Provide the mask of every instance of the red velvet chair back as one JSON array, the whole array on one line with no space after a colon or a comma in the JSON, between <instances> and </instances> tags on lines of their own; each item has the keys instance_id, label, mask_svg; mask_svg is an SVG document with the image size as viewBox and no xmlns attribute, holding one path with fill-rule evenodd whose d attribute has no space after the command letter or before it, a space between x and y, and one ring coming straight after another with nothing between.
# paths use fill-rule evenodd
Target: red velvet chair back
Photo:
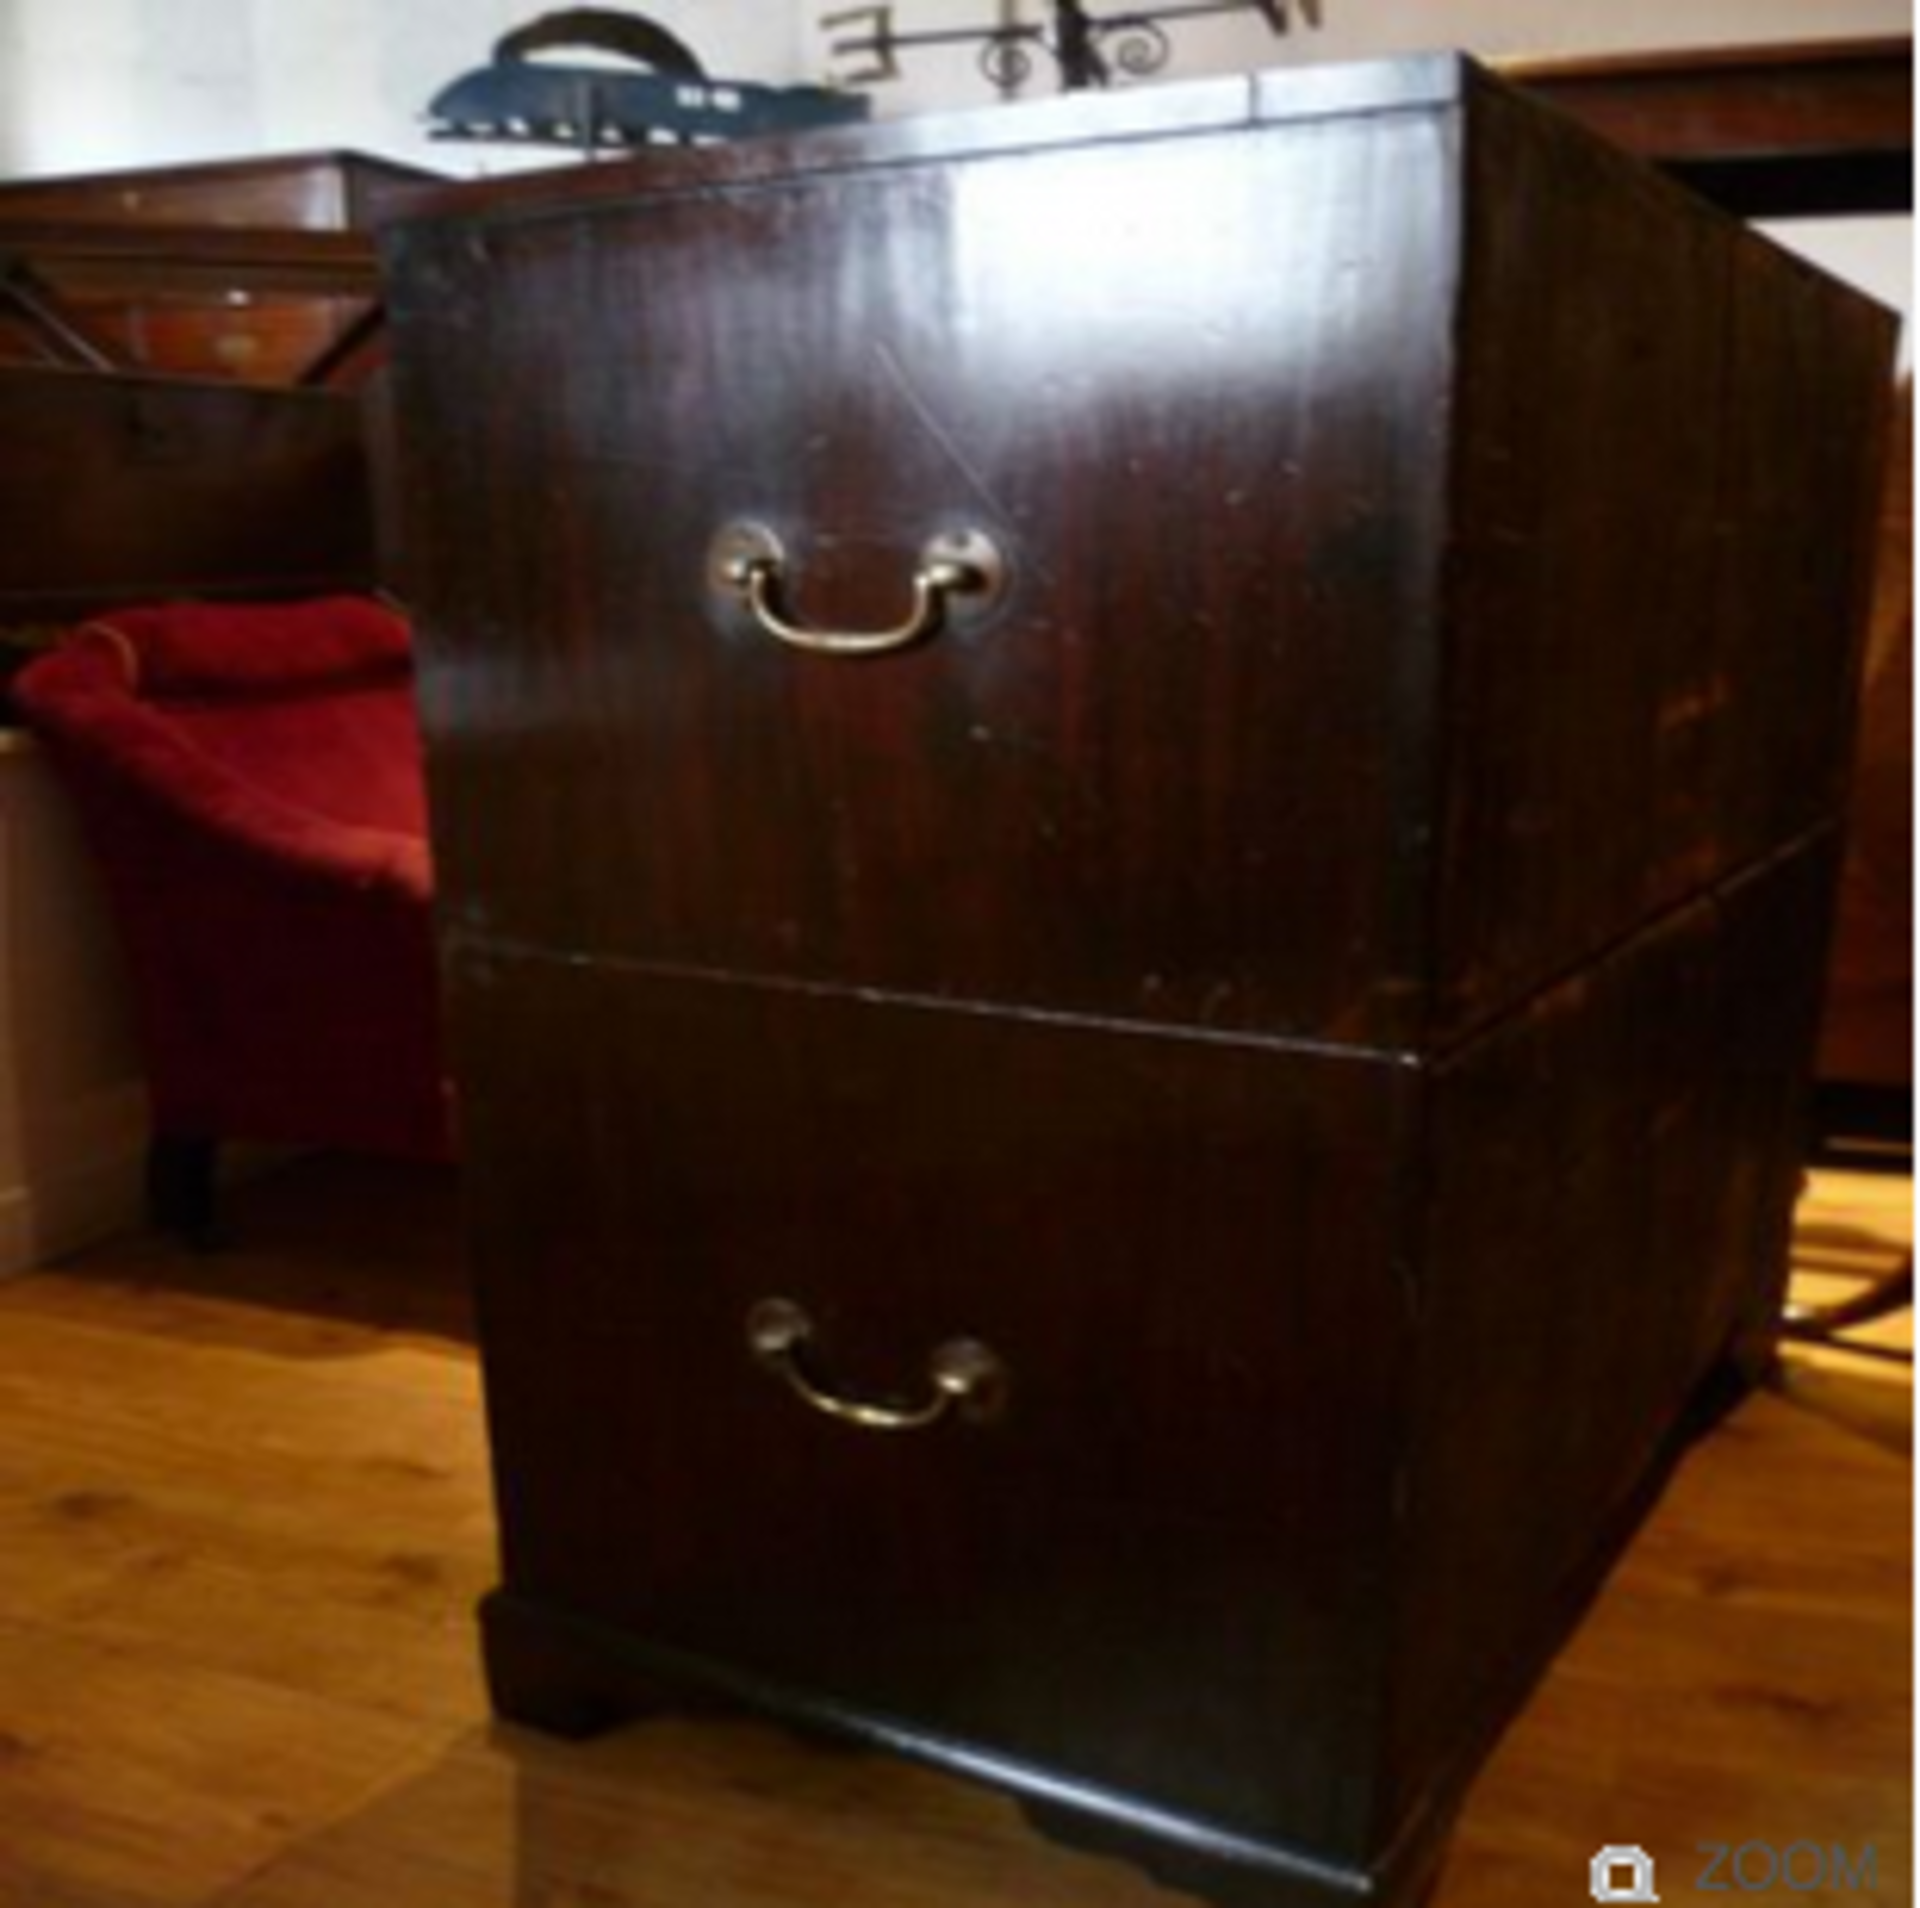
<instances>
[{"instance_id":1,"label":"red velvet chair back","mask_svg":"<svg viewBox=\"0 0 1920 1908\"><path fill-rule=\"evenodd\" d=\"M89 624L15 680L14 700L73 790L127 942L159 1133L329 1145L415 1156L448 1151L447 1099L439 1036L424 791L407 625L395 612L364 598L336 598L289 605L189 605L122 611Z\"/></svg>"}]
</instances>

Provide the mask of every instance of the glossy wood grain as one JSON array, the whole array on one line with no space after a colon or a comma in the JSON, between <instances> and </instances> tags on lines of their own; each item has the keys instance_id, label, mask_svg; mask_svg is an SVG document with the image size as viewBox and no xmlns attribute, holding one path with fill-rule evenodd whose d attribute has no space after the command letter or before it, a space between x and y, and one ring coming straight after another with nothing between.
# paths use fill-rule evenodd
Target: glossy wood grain
<instances>
[{"instance_id":1,"label":"glossy wood grain","mask_svg":"<svg viewBox=\"0 0 1920 1908\"><path fill-rule=\"evenodd\" d=\"M1295 142L1211 136L906 173L865 169L808 192L648 203L599 221L590 247L564 222L508 227L474 253L456 229L400 268L412 342L402 345L403 475L434 722L450 918L528 944L632 954L683 965L1222 1027L1385 1033L1406 1019L1394 986L1414 974L1423 753L1414 732L1431 664L1452 214L1441 123L1413 114ZM1012 578L1003 608L900 654L857 663L791 654L711 599L702 568L713 535L746 517L771 523L794 548L793 612L822 627L875 628L899 618L920 544L945 526L980 528L1003 545ZM500 471L543 474L516 536L461 542L440 528L483 521ZM483 309L489 378L526 401L471 403L474 362L456 341ZM566 342L565 312L620 312L602 350ZM537 710L540 771L527 777L518 739Z\"/></svg>"},{"instance_id":2,"label":"glossy wood grain","mask_svg":"<svg viewBox=\"0 0 1920 1908\"><path fill-rule=\"evenodd\" d=\"M234 228L217 224L152 226L133 221L29 218L15 214L0 221L0 254L14 254L48 268L113 270L192 284L199 275L222 285L242 279L269 287L367 292L373 284L374 255L368 238L353 232Z\"/></svg>"},{"instance_id":3,"label":"glossy wood grain","mask_svg":"<svg viewBox=\"0 0 1920 1908\"><path fill-rule=\"evenodd\" d=\"M1701 1387L1718 1373L1729 1397L1768 1368L1783 1298L1789 1225L1801 1181L1803 1094L1838 854L1830 830L1540 999L1436 1070L1428 1103L1431 1139L1416 1388L1397 1561L1399 1670L1390 1727L1405 1807L1497 1726L1517 1695L1513 1678L1540 1659L1592 1583L1599 1548L1618 1541L1674 1427L1702 1409Z\"/></svg>"},{"instance_id":4,"label":"glossy wood grain","mask_svg":"<svg viewBox=\"0 0 1920 1908\"><path fill-rule=\"evenodd\" d=\"M147 225L321 231L365 229L443 182L426 170L354 152L319 151L268 157L0 180L0 226L19 220L83 220Z\"/></svg>"},{"instance_id":5,"label":"glossy wood grain","mask_svg":"<svg viewBox=\"0 0 1920 1908\"><path fill-rule=\"evenodd\" d=\"M174 595L281 595L368 586L374 579L371 526L358 411L351 398L332 394L254 391L109 374L0 368L0 512L9 528L0 545L0 618L49 621L116 603Z\"/></svg>"},{"instance_id":6,"label":"glossy wood grain","mask_svg":"<svg viewBox=\"0 0 1920 1908\"><path fill-rule=\"evenodd\" d=\"M396 237L402 509L410 521L450 919L476 934L684 966L1401 1048L1453 1041L1659 912L1836 812L1863 571L1857 538L1891 337L1885 318L1478 77L1463 100L1339 118L1274 93L1176 89L1159 139L1142 107L1083 150L1084 117L1035 115L1030 147L978 137L966 119L918 135L937 160L897 165L893 131L832 139L841 164L800 191L754 189L774 160L692 155L587 186L573 216L509 196ZM983 528L1007 550L1013 581L1002 605L909 651L856 664L790 654L742 619L704 576L713 536L744 517L767 521L793 549L792 608L823 627L879 628L901 615L916 551L942 527ZM586 353L565 314L616 313ZM511 493L515 533L475 540Z\"/></svg>"},{"instance_id":7,"label":"glossy wood grain","mask_svg":"<svg viewBox=\"0 0 1920 1908\"><path fill-rule=\"evenodd\" d=\"M215 378L269 386L297 384L378 301L374 254L365 236L351 232L286 230L10 217L0 189L0 269L14 280L14 317L22 321L0 336L0 362L71 362L72 352L55 349L75 336L110 366L186 378Z\"/></svg>"},{"instance_id":8,"label":"glossy wood grain","mask_svg":"<svg viewBox=\"0 0 1920 1908\"><path fill-rule=\"evenodd\" d=\"M921 166L1033 155L1070 147L1092 149L1283 123L1302 126L1364 116L1451 109L1460 101L1470 68L1456 55L1438 54L1362 63L1326 64L1023 102L1015 113L1000 106L898 117L783 137L763 137L475 182L424 195L406 207L406 217L563 216L688 184L714 189L747 189L776 180L807 180L878 165Z\"/></svg>"},{"instance_id":9,"label":"glossy wood grain","mask_svg":"<svg viewBox=\"0 0 1920 1908\"><path fill-rule=\"evenodd\" d=\"M183 378L218 379L279 388L314 381L309 374L373 307L368 296L296 296L248 291L236 283L230 290L170 289L150 274L141 282L114 283L114 274L49 272L62 314L119 363Z\"/></svg>"},{"instance_id":10,"label":"glossy wood grain","mask_svg":"<svg viewBox=\"0 0 1920 1908\"><path fill-rule=\"evenodd\" d=\"M489 1639L496 1696L511 1716L572 1728L704 1690L953 1764L1092 1815L1092 1843L1151 1853L1159 1821L1311 1859L1407 1895L1388 1851L1422 1847L1579 1612L1713 1386L1768 1342L1798 1157L1794 1090L1813 1034L1813 960L1833 859L1824 840L1684 914L1555 992L1438 1075L1371 1059L899 1006L463 948L455 962L467 1144L491 1166L469 1193L505 1526L505 1589ZM747 1354L747 1315L775 1295L816 1316L835 1379L859 1395L912 1398L933 1345L958 1334L984 1339L1013 1373L1005 1423L881 1437L813 1416ZM1171 1875L1236 1902L1232 1874L1172 1856ZM1323 1900L1277 1876L1249 1889L1250 1903Z\"/></svg>"},{"instance_id":11,"label":"glossy wood grain","mask_svg":"<svg viewBox=\"0 0 1920 1908\"><path fill-rule=\"evenodd\" d=\"M1644 158L1665 159L1897 146L1911 141L1912 36L1886 36L1684 48L1590 56L1522 58L1497 64L1501 76Z\"/></svg>"},{"instance_id":12,"label":"glossy wood grain","mask_svg":"<svg viewBox=\"0 0 1920 1908\"><path fill-rule=\"evenodd\" d=\"M1911 210L1912 203L1913 47L1911 36L1706 48L1643 54L1502 63L1504 76L1626 149L1660 164L1693 188L1751 217Z\"/></svg>"},{"instance_id":13,"label":"glossy wood grain","mask_svg":"<svg viewBox=\"0 0 1920 1908\"><path fill-rule=\"evenodd\" d=\"M1304 1059L1241 1047L655 979L472 951L455 962L465 1051L463 1133L498 1169L472 1186L511 1592L853 1709L1239 1829L1355 1857L1365 1849L1364 1761L1400 1346L1392 1261L1410 1075L1366 1058ZM777 1296L817 1318L825 1381L856 1395L913 1401L935 1346L960 1336L985 1342L1009 1372L1004 1419L890 1436L858 1431L811 1411L746 1353L749 1312ZM511 1636L497 1655L509 1699L520 1679ZM572 1371L567 1408L553 1408L557 1362Z\"/></svg>"},{"instance_id":14,"label":"glossy wood grain","mask_svg":"<svg viewBox=\"0 0 1920 1908\"><path fill-rule=\"evenodd\" d=\"M315 154L0 182L0 258L31 273L39 296L53 306L54 318L117 363L164 374L272 385L296 384L352 329L375 296L375 278L365 230L438 182L426 172L350 153ZM0 363L74 362L45 324L28 324L0 298Z\"/></svg>"},{"instance_id":15,"label":"glossy wood grain","mask_svg":"<svg viewBox=\"0 0 1920 1908\"><path fill-rule=\"evenodd\" d=\"M1888 439L1875 544L1874 576L1838 915L1818 1063L1821 1081L1900 1089L1911 1083L1913 1062L1914 652L1913 389L1910 379L1902 387Z\"/></svg>"},{"instance_id":16,"label":"glossy wood grain","mask_svg":"<svg viewBox=\"0 0 1920 1908\"><path fill-rule=\"evenodd\" d=\"M561 1731L718 1698L982 1776L1017 1793L1045 1828L1239 1908L1420 1901L1463 1790L1696 1432L1764 1362L1779 1281L1864 595L1861 535L1891 334L1885 317L1470 67L1436 60L668 158L579 185L487 188L392 236L398 483L422 680L504 1530L503 1589L487 1605L488 1674L502 1711ZM1005 1425L878 1440L814 1418L743 1342L750 1307L774 1295L806 1307L831 1381L901 1406L946 1336L983 1338L1016 1374ZM786 621L857 632L898 622L930 535L978 528L1007 556L1004 598L879 658L794 654L714 582L712 539L745 519L778 533Z\"/></svg>"},{"instance_id":17,"label":"glossy wood grain","mask_svg":"<svg viewBox=\"0 0 1920 1908\"><path fill-rule=\"evenodd\" d=\"M1453 644L1438 706L1448 751L1435 933L1440 1025L1456 1031L1483 1023L1620 932L1841 812L1870 574L1868 533L1890 387L1888 314L1730 224L1685 205L1673 189L1503 93L1486 96L1470 146L1468 307L1450 571Z\"/></svg>"}]
</instances>

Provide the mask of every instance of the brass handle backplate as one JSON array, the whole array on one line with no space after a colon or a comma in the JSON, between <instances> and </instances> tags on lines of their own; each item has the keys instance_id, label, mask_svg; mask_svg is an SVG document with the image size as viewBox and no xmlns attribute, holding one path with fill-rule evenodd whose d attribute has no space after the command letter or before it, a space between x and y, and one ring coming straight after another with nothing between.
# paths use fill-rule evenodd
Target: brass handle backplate
<instances>
[{"instance_id":1,"label":"brass handle backplate","mask_svg":"<svg viewBox=\"0 0 1920 1908\"><path fill-rule=\"evenodd\" d=\"M994 1352L974 1339L956 1338L934 1349L928 1364L929 1397L919 1405L900 1405L846 1396L823 1382L810 1368L815 1329L809 1314L791 1300L774 1297L757 1302L747 1317L747 1341L752 1354L765 1368L778 1375L809 1407L844 1423L868 1430L903 1431L932 1427L951 1413L975 1424L993 1419L1004 1409L1008 1387L1006 1367Z\"/></svg>"},{"instance_id":2,"label":"brass handle backplate","mask_svg":"<svg viewBox=\"0 0 1920 1908\"><path fill-rule=\"evenodd\" d=\"M763 524L744 520L721 531L707 554L710 587L741 602L761 630L783 644L809 652L845 657L882 654L911 646L938 630L960 603L976 610L988 608L1005 586L1005 564L996 545L980 531L936 535L923 547L911 578L912 601L906 617L895 626L869 631L840 631L809 628L795 621L786 605L788 558L780 536Z\"/></svg>"}]
</instances>

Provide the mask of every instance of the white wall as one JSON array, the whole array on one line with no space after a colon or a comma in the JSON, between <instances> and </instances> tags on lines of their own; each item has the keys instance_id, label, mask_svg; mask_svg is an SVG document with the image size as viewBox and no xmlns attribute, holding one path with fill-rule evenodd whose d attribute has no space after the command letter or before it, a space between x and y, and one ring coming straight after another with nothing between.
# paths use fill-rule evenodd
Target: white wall
<instances>
[{"instance_id":1,"label":"white wall","mask_svg":"<svg viewBox=\"0 0 1920 1908\"><path fill-rule=\"evenodd\" d=\"M358 147L465 174L557 162L557 155L427 142L419 125L426 102L442 84L486 60L498 34L560 4L558 0L0 0L0 177L337 146ZM1277 40L1256 15L1180 22L1169 77L1459 45L1486 56L1593 52L1911 32L1910 0L1549 0L1320 0L1322 26L1308 30L1294 1L1295 30ZM687 39L715 74L777 82L830 79L850 65L833 60L825 17L858 7L859 0L642 0L639 7ZM1909 313L1912 300L1911 221L1858 219L1776 228L1777 237ZM969 51L906 56L900 81L873 88L875 111L886 115L994 100ZM1041 15L1042 0L894 0L901 30ZM1026 92L1051 91L1044 64ZM1123 11L1122 0L1095 0L1100 11Z\"/></svg>"},{"instance_id":2,"label":"white wall","mask_svg":"<svg viewBox=\"0 0 1920 1908\"><path fill-rule=\"evenodd\" d=\"M484 149L430 145L419 136L420 112L438 86L487 58L494 38L560 0L0 0L0 177L346 144L463 171L505 163ZM1590 51L1907 32L1913 16L1902 0L1479 0L1322 0L1324 27L1275 40L1255 16L1182 22L1171 76L1456 45L1487 54ZM639 8L683 35L717 74L774 81L827 77L832 71L822 19L857 0L639 0ZM874 90L876 110L888 114L993 99L967 54L915 56L901 82ZM1037 19L1042 0L895 0L901 28L994 19L1004 7Z\"/></svg>"},{"instance_id":3,"label":"white wall","mask_svg":"<svg viewBox=\"0 0 1920 1908\"><path fill-rule=\"evenodd\" d=\"M1910 33L1913 7L1904 0L1672 0L1321 0L1322 25L1316 31L1299 26L1300 6L1293 0L1295 28L1277 39L1256 14L1184 21L1171 31L1176 52L1168 76L1189 76L1277 65L1459 47L1487 57L1598 52ZM957 104L990 102L996 95L979 75L968 52L903 54L901 80L873 89L877 110L889 114ZM1041 0L895 0L894 17L900 31L982 22L1007 7L1027 21L1043 17ZM810 78L830 77L839 69L827 49L838 32L820 26L821 17L858 7L860 0L819 0L801 7L803 67ZM1123 0L1093 0L1093 11L1125 12ZM1051 91L1050 75L1043 66L1028 93Z\"/></svg>"},{"instance_id":4,"label":"white wall","mask_svg":"<svg viewBox=\"0 0 1920 1908\"><path fill-rule=\"evenodd\" d=\"M421 135L422 109L441 84L485 61L498 34L558 4L560 0L0 0L0 177L321 147L352 146L466 174L557 162L495 148L432 144ZM1487 56L1590 52L1910 32L1913 10L1901 0L1482 0L1321 0L1322 26L1276 39L1255 15L1180 23L1169 77L1459 45ZM715 74L780 82L829 79L850 64L832 59L824 19L859 0L641 0L640 7L686 38ZM1780 239L1906 311L1911 310L1911 222L1881 219L1779 227ZM898 82L873 88L875 110L884 115L993 101L968 52L911 55ZM1041 0L894 0L901 29L1040 16ZM1044 65L1026 92L1052 90Z\"/></svg>"},{"instance_id":5,"label":"white wall","mask_svg":"<svg viewBox=\"0 0 1920 1908\"><path fill-rule=\"evenodd\" d=\"M125 978L99 882L65 799L36 743L17 731L0 730L0 1277L38 1265L140 1221L148 1104L130 1022Z\"/></svg>"},{"instance_id":6,"label":"white wall","mask_svg":"<svg viewBox=\"0 0 1920 1908\"><path fill-rule=\"evenodd\" d=\"M1914 265L1912 220L1906 216L1766 222L1761 227L1770 237L1835 276L1857 286L1902 314L1901 366L1910 372L1913 360L1913 325Z\"/></svg>"},{"instance_id":7,"label":"white wall","mask_svg":"<svg viewBox=\"0 0 1920 1908\"><path fill-rule=\"evenodd\" d=\"M556 6L556 0L0 0L0 176L56 173L322 147L356 147L459 173L502 168L512 160L493 149L430 144L419 122L428 99L446 82L487 61L497 36ZM732 77L788 81L798 74L799 17L789 0L646 0L638 7L688 40L711 70Z\"/></svg>"}]
</instances>

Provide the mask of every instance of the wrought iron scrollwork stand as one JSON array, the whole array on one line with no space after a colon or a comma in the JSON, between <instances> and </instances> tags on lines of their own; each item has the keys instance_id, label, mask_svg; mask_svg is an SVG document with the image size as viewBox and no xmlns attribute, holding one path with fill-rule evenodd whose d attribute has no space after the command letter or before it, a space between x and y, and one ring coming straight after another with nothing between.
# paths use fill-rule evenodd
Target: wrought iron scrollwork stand
<instances>
[{"instance_id":1,"label":"wrought iron scrollwork stand","mask_svg":"<svg viewBox=\"0 0 1920 1908\"><path fill-rule=\"evenodd\" d=\"M1323 0L1176 0L1176 4L1138 6L1105 16L1091 11L1085 0L1048 0L1045 22L1007 21L995 26L900 31L894 24L892 6L859 7L827 18L829 27L872 21L872 31L833 41L835 56L867 56L873 66L846 79L854 85L897 78L899 53L936 46L978 46L977 64L984 77L1001 91L1017 91L1032 78L1041 55L1053 62L1062 91L1088 90L1150 77L1168 67L1174 50L1168 23L1197 17L1252 13L1262 17L1276 36L1287 34L1296 18L1309 29L1322 25Z\"/></svg>"}]
</instances>

